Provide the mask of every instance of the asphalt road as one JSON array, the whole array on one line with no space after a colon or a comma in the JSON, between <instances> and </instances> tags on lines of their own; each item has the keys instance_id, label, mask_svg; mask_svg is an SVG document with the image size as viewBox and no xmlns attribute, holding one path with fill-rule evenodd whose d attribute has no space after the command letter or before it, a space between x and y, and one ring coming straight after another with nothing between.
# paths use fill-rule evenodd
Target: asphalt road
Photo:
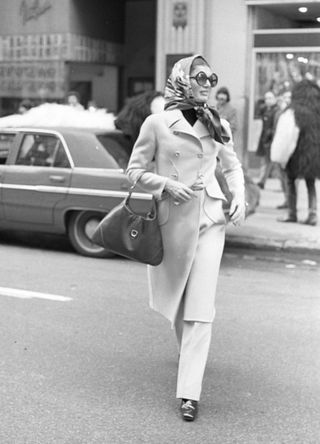
<instances>
[{"instance_id":1,"label":"asphalt road","mask_svg":"<svg viewBox=\"0 0 320 444\"><path fill-rule=\"evenodd\" d=\"M93 444L142 443L159 444L180 443L255 444L320 443L320 322L320 258L253 251L227 250L224 257L218 291L216 320L198 419L193 423L185 423L180 419L175 392L177 353L173 334L166 320L148 309L145 266L121 259L90 259L74 254L63 238L13 236L2 233L0 237L0 326L1 330L0 387L1 417L0 444Z\"/></svg>"}]
</instances>

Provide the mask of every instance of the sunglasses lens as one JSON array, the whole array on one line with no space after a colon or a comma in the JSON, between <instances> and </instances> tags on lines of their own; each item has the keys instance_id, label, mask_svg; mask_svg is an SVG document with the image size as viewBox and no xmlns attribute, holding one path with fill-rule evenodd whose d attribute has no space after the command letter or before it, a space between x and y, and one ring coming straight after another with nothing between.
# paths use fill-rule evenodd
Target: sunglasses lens
<instances>
[{"instance_id":1,"label":"sunglasses lens","mask_svg":"<svg viewBox=\"0 0 320 444\"><path fill-rule=\"evenodd\" d=\"M201 86L205 86L205 85L207 82L208 78L204 72L200 72L196 77L197 83Z\"/></svg>"},{"instance_id":2,"label":"sunglasses lens","mask_svg":"<svg viewBox=\"0 0 320 444\"><path fill-rule=\"evenodd\" d=\"M216 86L218 82L218 78L216 74L214 73L210 76L209 80L212 87Z\"/></svg>"}]
</instances>

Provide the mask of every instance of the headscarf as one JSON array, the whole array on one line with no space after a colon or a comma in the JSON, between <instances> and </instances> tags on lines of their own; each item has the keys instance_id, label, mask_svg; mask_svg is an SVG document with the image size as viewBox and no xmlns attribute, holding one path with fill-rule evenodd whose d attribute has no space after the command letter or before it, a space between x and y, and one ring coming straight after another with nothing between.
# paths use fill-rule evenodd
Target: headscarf
<instances>
[{"instance_id":1,"label":"headscarf","mask_svg":"<svg viewBox=\"0 0 320 444\"><path fill-rule=\"evenodd\" d=\"M165 110L170 110L177 109L182 110L195 109L197 117L207 128L211 137L219 143L225 143L231 139L221 124L220 118L218 112L206 103L201 104L195 101L190 81L190 73L193 61L198 58L202 59L204 64L209 65L203 57L199 55L194 55L189 57L183 58L176 62L168 79L165 90Z\"/></svg>"}]
</instances>

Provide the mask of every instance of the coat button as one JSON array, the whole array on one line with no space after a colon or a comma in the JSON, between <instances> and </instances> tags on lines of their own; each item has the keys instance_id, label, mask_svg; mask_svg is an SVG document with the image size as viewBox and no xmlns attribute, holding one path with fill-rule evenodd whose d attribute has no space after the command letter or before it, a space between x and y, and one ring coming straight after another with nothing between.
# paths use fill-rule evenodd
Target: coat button
<instances>
[{"instance_id":1,"label":"coat button","mask_svg":"<svg viewBox=\"0 0 320 444\"><path fill-rule=\"evenodd\" d=\"M176 151L175 154L176 157L179 157L180 156L180 152L178 151Z\"/></svg>"},{"instance_id":2,"label":"coat button","mask_svg":"<svg viewBox=\"0 0 320 444\"><path fill-rule=\"evenodd\" d=\"M200 154L197 154L198 159L199 158L203 158L203 154L202 153L198 153Z\"/></svg>"}]
</instances>

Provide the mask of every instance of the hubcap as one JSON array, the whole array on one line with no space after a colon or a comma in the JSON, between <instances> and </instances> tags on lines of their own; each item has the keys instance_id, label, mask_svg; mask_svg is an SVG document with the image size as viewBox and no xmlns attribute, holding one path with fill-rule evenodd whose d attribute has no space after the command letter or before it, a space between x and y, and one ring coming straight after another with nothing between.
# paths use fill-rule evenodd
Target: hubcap
<instances>
[{"instance_id":1,"label":"hubcap","mask_svg":"<svg viewBox=\"0 0 320 444\"><path fill-rule=\"evenodd\" d=\"M97 227L100 221L98 219L94 218L92 218L87 221L84 228L84 231L87 237L90 239L92 238L93 234Z\"/></svg>"}]
</instances>

